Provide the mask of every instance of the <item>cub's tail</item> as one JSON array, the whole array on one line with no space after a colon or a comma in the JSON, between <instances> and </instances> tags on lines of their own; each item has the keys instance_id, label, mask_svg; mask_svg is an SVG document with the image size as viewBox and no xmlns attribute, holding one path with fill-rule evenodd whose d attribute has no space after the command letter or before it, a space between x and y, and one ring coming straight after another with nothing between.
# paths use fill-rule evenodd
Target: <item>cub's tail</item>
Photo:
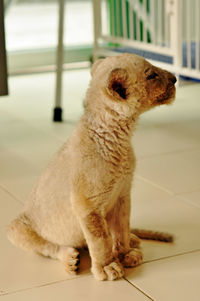
<instances>
[{"instance_id":1,"label":"cub's tail","mask_svg":"<svg viewBox=\"0 0 200 301\"><path fill-rule=\"evenodd\" d=\"M131 232L132 233L136 235L138 237L142 239L153 240L165 242L173 242L174 239L172 235L167 233L156 231L147 230L143 229L132 229Z\"/></svg>"}]
</instances>

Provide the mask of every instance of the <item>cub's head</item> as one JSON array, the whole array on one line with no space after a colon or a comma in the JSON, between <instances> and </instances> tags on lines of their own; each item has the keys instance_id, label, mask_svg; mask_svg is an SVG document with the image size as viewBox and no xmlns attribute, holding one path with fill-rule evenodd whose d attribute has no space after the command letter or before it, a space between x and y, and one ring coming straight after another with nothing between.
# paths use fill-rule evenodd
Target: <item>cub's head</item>
<instances>
[{"instance_id":1,"label":"cub's head","mask_svg":"<svg viewBox=\"0 0 200 301\"><path fill-rule=\"evenodd\" d=\"M156 106L164 104L169 104L175 99L175 89L176 77L169 72L156 67L151 64L143 58L132 54L123 54L118 56L110 57L96 61L93 66L91 72L92 78L89 91L88 92L88 100L85 105L91 107L96 106L98 110L100 110L106 107L125 117L130 117L133 115L138 115Z\"/></svg>"}]
</instances>

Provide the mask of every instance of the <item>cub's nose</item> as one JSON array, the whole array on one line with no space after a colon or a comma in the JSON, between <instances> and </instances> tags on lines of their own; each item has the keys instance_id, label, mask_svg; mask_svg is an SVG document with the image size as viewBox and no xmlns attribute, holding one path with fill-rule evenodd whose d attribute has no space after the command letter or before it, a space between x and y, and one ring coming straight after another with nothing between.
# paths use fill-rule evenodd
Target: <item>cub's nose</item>
<instances>
[{"instance_id":1,"label":"cub's nose","mask_svg":"<svg viewBox=\"0 0 200 301\"><path fill-rule=\"evenodd\" d=\"M175 84L177 80L175 76L171 74L170 79L170 81L174 84Z\"/></svg>"}]
</instances>

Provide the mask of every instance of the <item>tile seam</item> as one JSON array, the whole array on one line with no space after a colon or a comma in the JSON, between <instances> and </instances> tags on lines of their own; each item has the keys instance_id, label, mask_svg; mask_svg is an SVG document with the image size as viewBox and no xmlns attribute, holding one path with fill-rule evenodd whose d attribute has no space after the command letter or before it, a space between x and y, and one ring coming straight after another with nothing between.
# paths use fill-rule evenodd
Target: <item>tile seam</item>
<instances>
[{"instance_id":1,"label":"tile seam","mask_svg":"<svg viewBox=\"0 0 200 301\"><path fill-rule=\"evenodd\" d=\"M186 255L200 252L200 249L195 249L193 250L184 252L175 254L173 255L166 256L164 257L151 260L143 262L143 264L148 264L154 262L160 261L173 258L180 256L182 256Z\"/></svg>"},{"instance_id":2,"label":"tile seam","mask_svg":"<svg viewBox=\"0 0 200 301\"><path fill-rule=\"evenodd\" d=\"M37 285L30 287L20 289L11 291L9 292L0 293L0 297L2 296L14 294L23 292L39 288L50 286L56 284L62 283L66 281L73 280L74 280L81 277L81 274L80 276L76 276L75 278L68 279L64 279L51 282L38 285ZM3 292L3 289L2 290Z\"/></svg>"},{"instance_id":3,"label":"tile seam","mask_svg":"<svg viewBox=\"0 0 200 301\"><path fill-rule=\"evenodd\" d=\"M173 154L177 154L189 152L199 151L200 149L200 147L198 146L196 147L194 147L186 149L180 149L173 151L158 153L153 154L149 155L143 155L145 156L138 157L138 161L142 161L146 159L149 159L154 158L158 156L165 156Z\"/></svg>"},{"instance_id":4,"label":"tile seam","mask_svg":"<svg viewBox=\"0 0 200 301\"><path fill-rule=\"evenodd\" d=\"M141 180L142 180L147 183L150 184L156 188L157 188L169 194L169 196L175 196L175 193L172 191L163 186L160 185L142 176L136 172L135 178Z\"/></svg>"},{"instance_id":5,"label":"tile seam","mask_svg":"<svg viewBox=\"0 0 200 301\"><path fill-rule=\"evenodd\" d=\"M0 189L1 189L7 194L10 196L15 200L22 205L24 205L24 203L13 194L9 191L3 186L2 185L1 183L0 185Z\"/></svg>"},{"instance_id":6,"label":"tile seam","mask_svg":"<svg viewBox=\"0 0 200 301\"><path fill-rule=\"evenodd\" d=\"M146 297L150 300L153 301L154 301L156 300L151 297L141 289L126 278L124 277L122 278L126 281L132 286L136 289Z\"/></svg>"}]
</instances>

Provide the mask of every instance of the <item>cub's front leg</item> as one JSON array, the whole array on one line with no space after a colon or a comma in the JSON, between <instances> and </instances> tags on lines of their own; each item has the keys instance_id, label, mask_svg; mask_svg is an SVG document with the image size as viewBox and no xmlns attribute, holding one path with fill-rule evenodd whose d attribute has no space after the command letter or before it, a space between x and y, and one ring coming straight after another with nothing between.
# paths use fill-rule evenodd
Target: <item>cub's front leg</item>
<instances>
[{"instance_id":1,"label":"cub's front leg","mask_svg":"<svg viewBox=\"0 0 200 301\"><path fill-rule=\"evenodd\" d=\"M114 257L112 246L112 239L109 232L107 222L100 210L92 208L92 205L95 201L87 199L87 201L83 200L77 199L79 201L75 201L73 205L74 211L79 221L80 225L85 237L88 247L92 262L92 272L97 280L114 280L122 277L124 273L123 268L118 259Z\"/></svg>"},{"instance_id":2,"label":"cub's front leg","mask_svg":"<svg viewBox=\"0 0 200 301\"><path fill-rule=\"evenodd\" d=\"M113 252L116 258L117 256L124 267L134 267L142 263L142 258L143 258L141 250L139 248L139 239L133 236L130 232L130 195L124 195L118 199L113 209L107 217L107 219L112 236L113 240Z\"/></svg>"}]
</instances>

